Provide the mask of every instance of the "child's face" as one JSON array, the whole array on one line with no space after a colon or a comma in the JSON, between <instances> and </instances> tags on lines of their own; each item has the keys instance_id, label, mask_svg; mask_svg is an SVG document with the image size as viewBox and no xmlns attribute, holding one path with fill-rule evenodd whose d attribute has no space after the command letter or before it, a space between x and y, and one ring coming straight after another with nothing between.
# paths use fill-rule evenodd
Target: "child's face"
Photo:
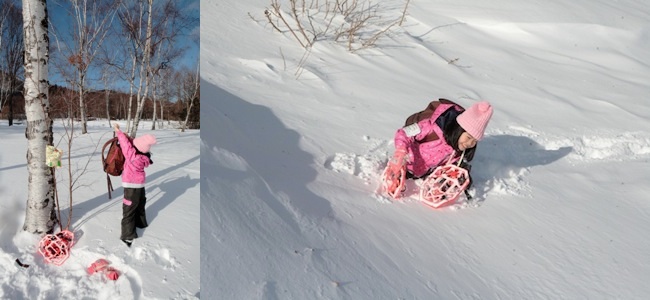
<instances>
[{"instance_id":1,"label":"child's face","mask_svg":"<svg viewBox=\"0 0 650 300\"><path fill-rule=\"evenodd\" d=\"M476 146L477 140L468 133L467 132L463 132L460 137L458 141L458 148L461 152L465 150L473 147Z\"/></svg>"}]
</instances>

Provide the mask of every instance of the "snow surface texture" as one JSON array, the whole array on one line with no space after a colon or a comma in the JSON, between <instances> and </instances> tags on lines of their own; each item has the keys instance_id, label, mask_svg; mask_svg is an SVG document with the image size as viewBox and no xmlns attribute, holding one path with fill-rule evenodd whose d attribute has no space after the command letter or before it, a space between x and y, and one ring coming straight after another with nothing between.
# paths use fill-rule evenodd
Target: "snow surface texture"
<instances>
[{"instance_id":1,"label":"snow surface texture","mask_svg":"<svg viewBox=\"0 0 650 300\"><path fill-rule=\"evenodd\" d=\"M277 33L265 20L263 13L270 1L202 2L201 17L202 95L208 95L202 106L203 131L201 137L201 278L204 297L230 299L650 299L650 241L646 238L650 222L649 202L650 116L650 7L644 1L483 1L473 0L411 1L405 23L377 42L376 47L351 53L329 40L318 41L307 56L289 32ZM408 116L436 98L449 98L467 107L479 100L489 100L496 110L473 161L474 201L464 200L450 208L434 210L422 205L414 195L396 202L377 194L378 176L393 150L392 136ZM404 1L381 1L383 16L399 19ZM417 181L407 187L409 193L416 191Z\"/></svg>"},{"instance_id":2,"label":"snow surface texture","mask_svg":"<svg viewBox=\"0 0 650 300\"><path fill-rule=\"evenodd\" d=\"M150 132L151 122L141 122L142 128L138 130L138 135L149 133L156 135L158 143L151 150L154 163L147 169L146 208L149 227L137 230L140 238L134 240L132 247L128 248L119 240L123 190L120 177L111 177L114 190L110 201L107 194L106 176L101 167L101 148L106 140L112 137L112 129L106 120L89 122L89 134L81 135L81 129L76 129L72 153L72 170L77 181L73 199L71 228L74 232L76 243L71 249L71 257L61 266L45 264L42 256L37 251L40 238L22 231L25 212L28 173L25 158L27 143L24 124L8 127L6 120L0 124L1 145L0 150L0 265L0 299L196 299L200 298L199 231L199 131L191 130L181 133L171 127ZM70 207L68 195L67 138L60 139L66 130L58 120L55 124L55 145L64 151L63 160L64 166L56 171L62 218L66 226ZM86 271L90 264L101 257L106 259L122 274L118 280L110 281L100 274L88 275ZM30 267L22 268L14 261L18 258ZM79 176L87 162L87 171Z\"/></svg>"}]
</instances>

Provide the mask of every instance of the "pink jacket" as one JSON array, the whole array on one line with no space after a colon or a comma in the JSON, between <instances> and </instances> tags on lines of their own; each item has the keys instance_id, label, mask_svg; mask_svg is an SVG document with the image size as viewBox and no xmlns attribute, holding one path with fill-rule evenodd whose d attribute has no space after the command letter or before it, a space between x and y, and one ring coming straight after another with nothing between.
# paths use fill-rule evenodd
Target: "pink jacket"
<instances>
[{"instance_id":1,"label":"pink jacket","mask_svg":"<svg viewBox=\"0 0 650 300\"><path fill-rule=\"evenodd\" d=\"M125 188L139 188L144 187L146 175L144 169L150 165L150 160L147 156L136 153L136 149L133 145L131 140L121 131L117 131L117 135L121 149L125 158L124 169L121 177L122 179L122 186Z\"/></svg>"},{"instance_id":2,"label":"pink jacket","mask_svg":"<svg viewBox=\"0 0 650 300\"><path fill-rule=\"evenodd\" d=\"M453 106L458 110L462 109L452 104L439 104L430 118L424 119L413 125L398 129L394 139L395 149L405 149L408 154L406 167L414 176L419 177L427 173L431 169L445 163L449 159L449 155L454 155L454 150L444 139L442 130L435 122L438 117L449 108ZM429 142L418 142L428 136L433 132L440 138ZM404 130L407 129L412 136L408 136L407 131Z\"/></svg>"}]
</instances>

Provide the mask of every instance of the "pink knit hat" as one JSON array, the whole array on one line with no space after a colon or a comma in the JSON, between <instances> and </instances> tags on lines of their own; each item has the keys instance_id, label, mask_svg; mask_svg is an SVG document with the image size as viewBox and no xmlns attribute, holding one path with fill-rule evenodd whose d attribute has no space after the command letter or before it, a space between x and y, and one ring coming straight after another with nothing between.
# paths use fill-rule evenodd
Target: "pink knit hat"
<instances>
[{"instance_id":1,"label":"pink knit hat","mask_svg":"<svg viewBox=\"0 0 650 300\"><path fill-rule=\"evenodd\" d=\"M147 134L139 137L137 137L133 140L133 144L140 152L145 153L149 152L152 145L156 144L156 137L150 134Z\"/></svg>"},{"instance_id":2,"label":"pink knit hat","mask_svg":"<svg viewBox=\"0 0 650 300\"><path fill-rule=\"evenodd\" d=\"M493 109L489 102L483 101L474 104L462 113L457 117L457 121L460 126L473 137L477 140L481 140L483 136L486 127L493 113Z\"/></svg>"}]
</instances>

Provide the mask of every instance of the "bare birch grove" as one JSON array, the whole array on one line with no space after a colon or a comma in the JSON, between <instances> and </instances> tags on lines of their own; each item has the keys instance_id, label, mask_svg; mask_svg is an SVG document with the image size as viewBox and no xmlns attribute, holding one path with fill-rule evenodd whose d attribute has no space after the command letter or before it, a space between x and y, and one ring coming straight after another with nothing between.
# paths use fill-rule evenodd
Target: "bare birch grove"
<instances>
[{"instance_id":1,"label":"bare birch grove","mask_svg":"<svg viewBox=\"0 0 650 300\"><path fill-rule=\"evenodd\" d=\"M76 0L70 0L72 7L72 15L74 19L73 26L73 37L74 45L70 46L68 57L68 64L74 67L74 80L72 80L78 93L79 111L82 134L87 134L87 113L86 109L85 96L88 90L88 74L105 39L114 17L119 1L108 0L100 1Z\"/></svg>"},{"instance_id":2,"label":"bare birch grove","mask_svg":"<svg viewBox=\"0 0 650 300\"><path fill-rule=\"evenodd\" d=\"M150 81L149 70L150 66L152 33L153 11L153 0L146 0L146 9L141 9L140 13L138 25L142 24L142 19L146 13L147 18L144 36L144 45L138 45L134 52L134 71L139 60L137 58L141 53L141 59L138 74L139 79L137 88L136 97L137 109L133 119L133 123L129 128L129 124L127 121L127 131L131 137L135 137L137 132L137 128L141 117L145 99L148 92ZM131 36L134 38L134 44L139 44L141 40L140 27L134 27L132 22L130 30L132 30ZM129 119L131 116L130 111L129 113Z\"/></svg>"},{"instance_id":3,"label":"bare birch grove","mask_svg":"<svg viewBox=\"0 0 650 300\"><path fill-rule=\"evenodd\" d=\"M150 98L154 77L159 75L159 71L170 67L170 63L182 53L181 49L174 45L182 30L194 22L192 18L182 15L176 1L170 0L161 1L144 0L140 1L125 1L120 8L119 17L124 31L123 36L125 43L131 46L128 52L131 56L130 101L136 101L136 110L134 114L130 111L128 112L127 131L132 138L136 136L139 122L142 117L145 102ZM129 123L133 117L133 124Z\"/></svg>"},{"instance_id":4,"label":"bare birch grove","mask_svg":"<svg viewBox=\"0 0 650 300\"><path fill-rule=\"evenodd\" d=\"M142 119L152 120L152 131L162 125L162 119L177 121L178 127L182 126L186 115L185 102L168 91L175 90L174 82L165 78L184 68L187 62L180 60L191 46L186 43L186 33L197 24L198 19L192 8L187 9L174 0L63 0L49 1L50 11L58 12L48 24L49 44L47 61L51 83L48 96L50 108L49 115L51 119L74 118L82 133L87 132L87 121L96 118L119 119L127 121L126 131L134 137ZM0 118L7 120L11 126L13 118L24 124L26 116L24 95L22 90L24 86L24 54L22 5L14 0L0 0L0 94ZM11 9L18 14L18 29L11 29ZM189 124L194 124L198 113L194 108L195 113L189 117ZM10 65L9 60L17 60L18 72Z\"/></svg>"}]
</instances>

